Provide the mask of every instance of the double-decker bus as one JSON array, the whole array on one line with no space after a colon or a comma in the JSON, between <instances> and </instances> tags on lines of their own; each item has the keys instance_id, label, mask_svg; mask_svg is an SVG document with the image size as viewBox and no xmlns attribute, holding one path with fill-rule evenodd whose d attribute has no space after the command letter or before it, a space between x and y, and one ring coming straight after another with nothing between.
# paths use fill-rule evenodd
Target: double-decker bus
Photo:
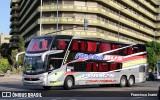
<instances>
[{"instance_id":1,"label":"double-decker bus","mask_svg":"<svg viewBox=\"0 0 160 100\"><path fill-rule=\"evenodd\" d=\"M22 80L24 85L33 85L31 86L40 85L45 89L49 89L53 86L62 86L66 89L70 89L76 85L93 85L118 84L122 87L135 85L133 84L143 82L145 81L145 69L147 62L146 49L144 45L140 44L131 44L106 40L98 38L93 38L76 36L64 35L54 35L50 36L49 35L45 36L32 38L32 39L25 53L24 61L24 65L23 78Z\"/></svg>"}]
</instances>

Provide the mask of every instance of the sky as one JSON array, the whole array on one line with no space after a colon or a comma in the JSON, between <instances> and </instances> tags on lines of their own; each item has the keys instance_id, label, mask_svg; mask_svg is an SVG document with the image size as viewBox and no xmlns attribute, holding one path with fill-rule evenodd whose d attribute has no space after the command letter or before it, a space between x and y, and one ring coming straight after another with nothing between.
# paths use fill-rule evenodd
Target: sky
<instances>
[{"instance_id":1,"label":"sky","mask_svg":"<svg viewBox=\"0 0 160 100\"><path fill-rule=\"evenodd\" d=\"M9 34L10 30L10 1L12 0L0 0L0 33L2 33Z\"/></svg>"}]
</instances>

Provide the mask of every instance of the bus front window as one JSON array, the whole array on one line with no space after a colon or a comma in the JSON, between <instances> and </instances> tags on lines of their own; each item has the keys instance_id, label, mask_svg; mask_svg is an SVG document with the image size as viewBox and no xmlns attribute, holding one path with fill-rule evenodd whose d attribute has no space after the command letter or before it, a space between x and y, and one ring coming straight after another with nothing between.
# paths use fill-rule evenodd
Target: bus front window
<instances>
[{"instance_id":1,"label":"bus front window","mask_svg":"<svg viewBox=\"0 0 160 100\"><path fill-rule=\"evenodd\" d=\"M45 69L44 62L41 61L41 57L25 57L24 69L24 73L27 74L39 74L45 72Z\"/></svg>"}]
</instances>

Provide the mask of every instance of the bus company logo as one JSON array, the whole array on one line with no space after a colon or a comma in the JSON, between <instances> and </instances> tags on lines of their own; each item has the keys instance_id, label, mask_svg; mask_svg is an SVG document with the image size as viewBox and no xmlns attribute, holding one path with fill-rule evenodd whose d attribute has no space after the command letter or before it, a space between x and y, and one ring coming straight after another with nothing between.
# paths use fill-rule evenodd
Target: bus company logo
<instances>
[{"instance_id":1,"label":"bus company logo","mask_svg":"<svg viewBox=\"0 0 160 100\"><path fill-rule=\"evenodd\" d=\"M103 61L104 60L110 60L118 62L122 62L124 59L124 57L123 56L119 56L109 55L104 55Z\"/></svg>"},{"instance_id":2,"label":"bus company logo","mask_svg":"<svg viewBox=\"0 0 160 100\"><path fill-rule=\"evenodd\" d=\"M103 60L103 55L91 54L77 53L75 57L75 59L84 58L86 60Z\"/></svg>"},{"instance_id":3,"label":"bus company logo","mask_svg":"<svg viewBox=\"0 0 160 100\"><path fill-rule=\"evenodd\" d=\"M83 78L110 78L114 77L114 74L102 73L91 73L87 74L84 74L80 77Z\"/></svg>"},{"instance_id":4,"label":"bus company logo","mask_svg":"<svg viewBox=\"0 0 160 100\"><path fill-rule=\"evenodd\" d=\"M86 80L86 83L107 83L112 82L112 83L117 81L115 80Z\"/></svg>"},{"instance_id":5,"label":"bus company logo","mask_svg":"<svg viewBox=\"0 0 160 100\"><path fill-rule=\"evenodd\" d=\"M2 92L2 97L11 97L11 92Z\"/></svg>"}]
</instances>

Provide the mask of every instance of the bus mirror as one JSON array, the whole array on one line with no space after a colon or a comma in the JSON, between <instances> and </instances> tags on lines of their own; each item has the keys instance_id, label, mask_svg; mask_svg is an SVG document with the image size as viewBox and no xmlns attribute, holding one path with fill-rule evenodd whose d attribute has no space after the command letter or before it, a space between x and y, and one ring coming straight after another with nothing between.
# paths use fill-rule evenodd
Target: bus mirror
<instances>
[{"instance_id":1,"label":"bus mirror","mask_svg":"<svg viewBox=\"0 0 160 100\"><path fill-rule=\"evenodd\" d=\"M18 61L18 56L25 53L26 52L21 52L17 54L16 57L16 61Z\"/></svg>"}]
</instances>

